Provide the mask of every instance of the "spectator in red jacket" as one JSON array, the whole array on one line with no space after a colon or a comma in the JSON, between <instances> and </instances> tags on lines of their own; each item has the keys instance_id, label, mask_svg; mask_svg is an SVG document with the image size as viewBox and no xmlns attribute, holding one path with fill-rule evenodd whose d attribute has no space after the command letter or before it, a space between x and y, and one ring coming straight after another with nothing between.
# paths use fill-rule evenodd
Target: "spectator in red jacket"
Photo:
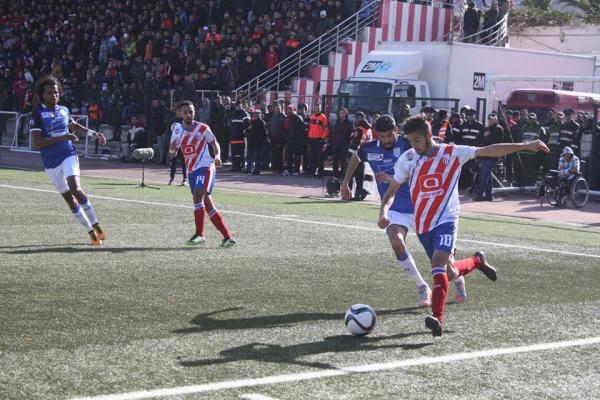
<instances>
[{"instance_id":1,"label":"spectator in red jacket","mask_svg":"<svg viewBox=\"0 0 600 400\"><path fill-rule=\"evenodd\" d=\"M269 51L265 54L265 64L267 69L270 69L277 65L279 61L277 53L275 49L275 45L271 44L269 47Z\"/></svg>"}]
</instances>

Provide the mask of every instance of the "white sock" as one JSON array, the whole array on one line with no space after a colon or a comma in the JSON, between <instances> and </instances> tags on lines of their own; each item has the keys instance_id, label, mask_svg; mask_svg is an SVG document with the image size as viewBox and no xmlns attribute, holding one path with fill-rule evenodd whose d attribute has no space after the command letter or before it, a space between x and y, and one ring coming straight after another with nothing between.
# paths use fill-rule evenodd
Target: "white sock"
<instances>
[{"instance_id":1,"label":"white sock","mask_svg":"<svg viewBox=\"0 0 600 400\"><path fill-rule=\"evenodd\" d=\"M90 222L80 206L76 206L78 207L74 210L72 210L72 211L74 215L86 229L87 233L93 230L92 226Z\"/></svg>"},{"instance_id":2,"label":"white sock","mask_svg":"<svg viewBox=\"0 0 600 400\"><path fill-rule=\"evenodd\" d=\"M93 207L91 203L87 197L86 198L86 202L84 203L80 203L81 208L84 212L91 225L97 224L97 217Z\"/></svg>"},{"instance_id":3,"label":"white sock","mask_svg":"<svg viewBox=\"0 0 600 400\"><path fill-rule=\"evenodd\" d=\"M427 285L417 268L415 262L413 258L407 250L403 256L397 256L398 262L404 271L408 273L413 279L418 287L422 286Z\"/></svg>"}]
</instances>

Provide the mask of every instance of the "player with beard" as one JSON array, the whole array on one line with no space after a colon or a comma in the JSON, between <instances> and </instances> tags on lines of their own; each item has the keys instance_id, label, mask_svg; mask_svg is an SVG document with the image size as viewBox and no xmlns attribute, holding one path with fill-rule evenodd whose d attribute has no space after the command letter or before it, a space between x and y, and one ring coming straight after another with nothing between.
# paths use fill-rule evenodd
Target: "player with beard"
<instances>
[{"instance_id":1,"label":"player with beard","mask_svg":"<svg viewBox=\"0 0 600 400\"><path fill-rule=\"evenodd\" d=\"M457 183L460 175L461 165L476 157L500 157L520 151L549 151L542 141L523 143L502 143L478 148L470 146L439 144L434 142L429 122L422 116L415 116L408 120L404 127L407 138L412 147L401 155L395 163L393 176L386 191L382 197L378 226L385 230L394 220L394 214L390 213L397 193L408 181L410 197L415 208L414 221L417 235L431 261L433 284L432 299L432 316L427 316L425 320L426 327L431 330L434 337L442 336L443 313L448 289L448 282L457 276L462 277L478 267L490 280L496 280L496 272L488 267L466 262L452 265L451 258L456 240L460 210Z\"/></svg>"},{"instance_id":2,"label":"player with beard","mask_svg":"<svg viewBox=\"0 0 600 400\"><path fill-rule=\"evenodd\" d=\"M194 216L196 230L194 234L185 244L190 245L205 244L204 231L205 214L208 214L211 221L223 236L221 247L230 247L235 245L235 241L224 222L222 216L216 209L210 195L213 189L215 180L215 165L221 165L220 152L220 146L208 125L194 120L195 110L192 101L182 101L179 105L183 119L181 131L169 148L172 156L179 148L184 157L189 179L189 184L194 200ZM214 150L214 158L210 156L209 145Z\"/></svg>"},{"instance_id":3,"label":"player with beard","mask_svg":"<svg viewBox=\"0 0 600 400\"><path fill-rule=\"evenodd\" d=\"M379 139L365 143L350 159L341 189L343 200L350 200L350 193L349 182L357 166L361 161L368 162L375 175L379 194L383 197L393 180L394 166L401 155L410 148L408 141L398 135L398 128L392 116L383 114L376 122L374 126ZM407 183L400 186L388 213L391 222L386 228L386 232L397 260L403 270L408 273L415 282L418 290L418 300L417 305L422 307L431 305L431 290L420 274L413 258L407 250L405 241L409 227L414 231L414 211ZM474 256L464 260L455 261L460 265L466 264L482 270L491 279L495 279L495 270L487 264L483 252L477 252ZM458 303L466 301L466 291L463 276L455 280L456 298Z\"/></svg>"}]
</instances>

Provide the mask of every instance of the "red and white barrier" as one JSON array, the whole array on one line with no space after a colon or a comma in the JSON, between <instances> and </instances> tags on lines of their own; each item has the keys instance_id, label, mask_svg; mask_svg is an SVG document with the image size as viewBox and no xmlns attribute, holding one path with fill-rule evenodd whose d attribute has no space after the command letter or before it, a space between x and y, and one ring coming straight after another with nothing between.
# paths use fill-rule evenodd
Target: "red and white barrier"
<instances>
[{"instance_id":1,"label":"red and white barrier","mask_svg":"<svg viewBox=\"0 0 600 400\"><path fill-rule=\"evenodd\" d=\"M295 95L303 96L310 95L312 86L315 94L322 95L331 95L336 93L339 86L339 81L354 76L357 67L365 56L383 42L419 42L446 41L451 33L453 17L453 9L436 6L421 5L393 0L385 0L382 8L381 27L369 27L364 29L361 41L350 41L339 44L345 53L331 53L329 59L329 66L319 66L312 69L309 73L308 79L301 78L294 89Z\"/></svg>"}]
</instances>

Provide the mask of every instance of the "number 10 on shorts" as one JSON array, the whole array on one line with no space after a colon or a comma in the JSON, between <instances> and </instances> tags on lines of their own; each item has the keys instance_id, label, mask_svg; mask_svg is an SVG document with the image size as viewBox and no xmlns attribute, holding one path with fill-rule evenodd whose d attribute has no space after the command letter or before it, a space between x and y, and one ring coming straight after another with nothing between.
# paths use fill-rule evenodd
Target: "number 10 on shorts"
<instances>
[{"instance_id":1,"label":"number 10 on shorts","mask_svg":"<svg viewBox=\"0 0 600 400\"><path fill-rule=\"evenodd\" d=\"M453 244L453 235L444 234L439 237L440 241L439 246L451 248Z\"/></svg>"}]
</instances>

